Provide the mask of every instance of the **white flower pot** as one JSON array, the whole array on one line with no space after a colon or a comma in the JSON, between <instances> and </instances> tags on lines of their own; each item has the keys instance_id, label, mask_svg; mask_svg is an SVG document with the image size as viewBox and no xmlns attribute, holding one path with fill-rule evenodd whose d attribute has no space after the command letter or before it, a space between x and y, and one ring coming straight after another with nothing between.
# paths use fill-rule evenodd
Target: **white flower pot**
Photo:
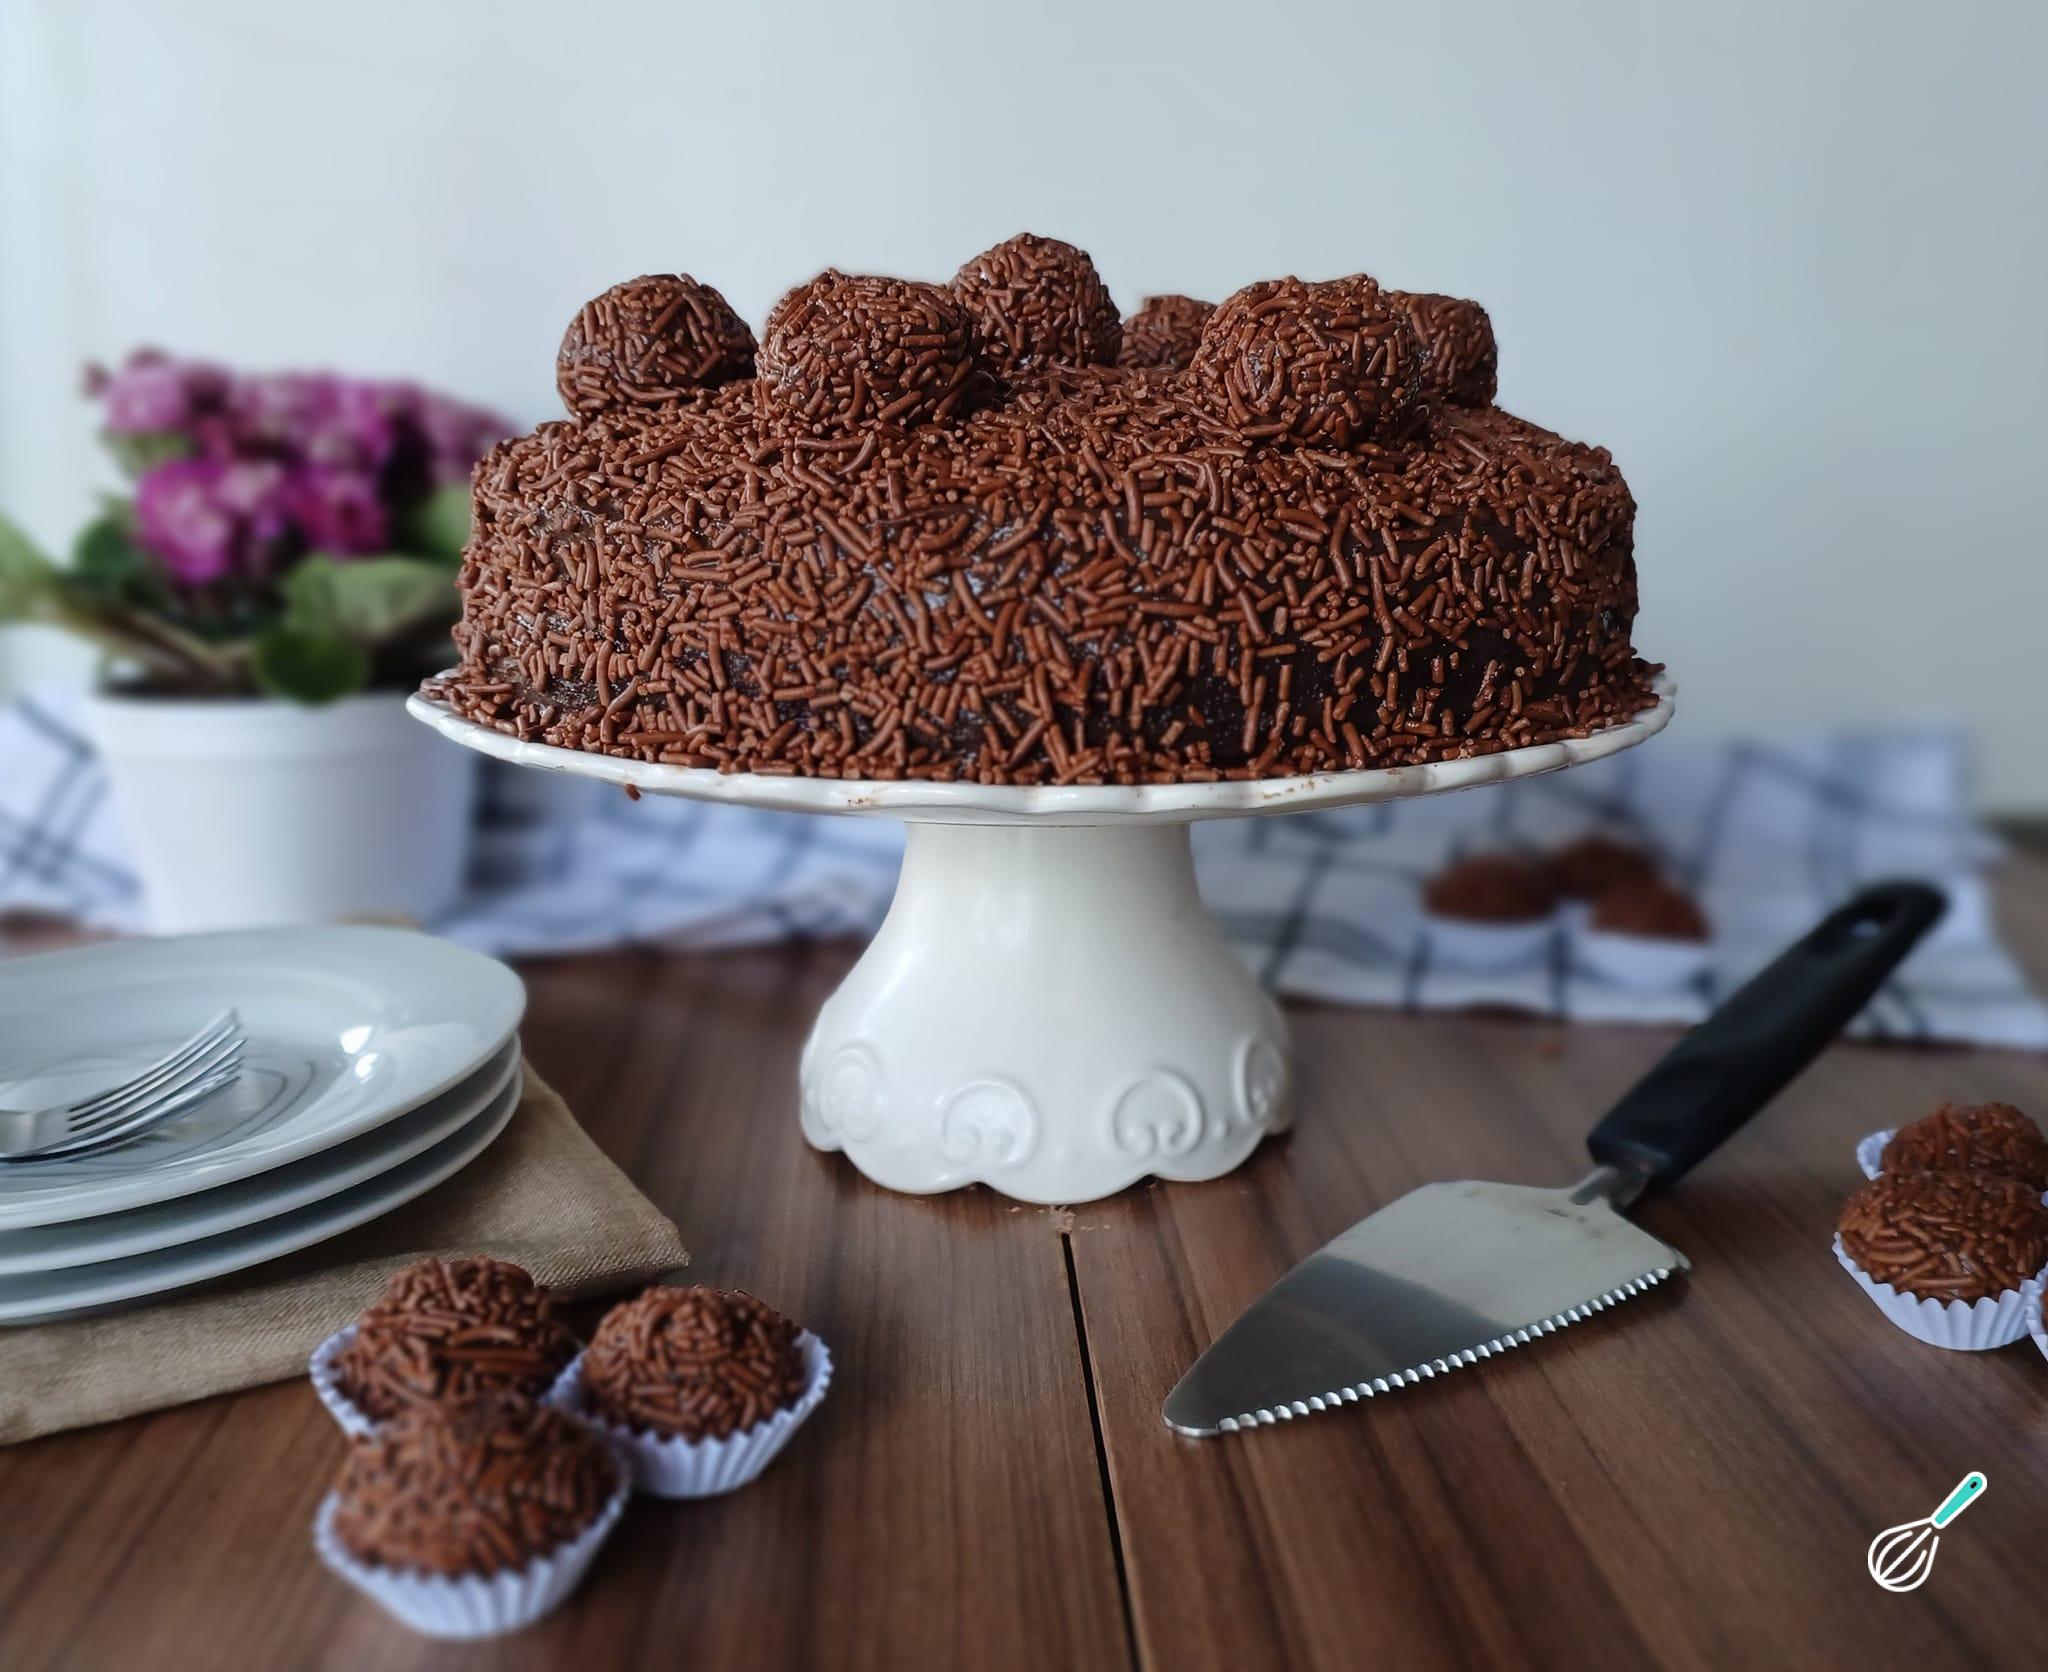
<instances>
[{"instance_id":1,"label":"white flower pot","mask_svg":"<svg viewBox=\"0 0 2048 1672\"><path fill-rule=\"evenodd\" d=\"M476 757L447 745L408 718L401 694L366 694L315 709L272 700L155 698L96 693L87 700L87 725L112 779L115 799L136 854L150 927L159 934L318 923L361 917L402 915L428 921L452 905L462 885L468 852Z\"/></svg>"}]
</instances>

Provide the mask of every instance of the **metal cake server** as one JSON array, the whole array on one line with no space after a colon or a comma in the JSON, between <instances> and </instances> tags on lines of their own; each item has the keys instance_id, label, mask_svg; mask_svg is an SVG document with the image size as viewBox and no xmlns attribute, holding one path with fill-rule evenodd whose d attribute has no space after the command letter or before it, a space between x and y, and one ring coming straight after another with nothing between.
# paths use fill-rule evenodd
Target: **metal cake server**
<instances>
[{"instance_id":1,"label":"metal cake server","mask_svg":"<svg viewBox=\"0 0 2048 1672\"><path fill-rule=\"evenodd\" d=\"M1165 1422L1183 1434L1205 1437L1330 1409L1466 1366L1566 1326L1688 1268L1686 1257L1622 1216L1645 1192L1670 1186L1740 1127L1819 1053L1875 993L1946 908L1940 892L1913 882L1872 886L1835 911L1685 1036L1601 1121L1587 1140L1596 1168L1572 1188L1545 1189L1472 1181L1428 1185L1410 1192L1343 1233L1283 1278L1202 1354L1164 1403Z\"/></svg>"}]
</instances>

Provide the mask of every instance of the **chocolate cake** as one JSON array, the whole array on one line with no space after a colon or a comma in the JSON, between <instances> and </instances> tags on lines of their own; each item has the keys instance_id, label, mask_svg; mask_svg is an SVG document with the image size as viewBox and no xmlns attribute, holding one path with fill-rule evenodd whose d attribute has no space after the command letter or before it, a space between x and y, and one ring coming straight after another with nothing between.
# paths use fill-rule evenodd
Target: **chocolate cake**
<instances>
[{"instance_id":1,"label":"chocolate cake","mask_svg":"<svg viewBox=\"0 0 2048 1672\"><path fill-rule=\"evenodd\" d=\"M825 272L778 303L757 345L716 292L684 276L631 280L579 312L560 351L560 387L573 416L498 447L477 466L457 669L428 688L461 715L517 737L633 758L730 771L1031 784L1213 781L1449 759L1589 733L1648 707L1652 669L1634 655L1633 500L1607 452L1565 440L1493 406L1496 354L1487 314L1471 301L1386 290L1369 277L1258 282L1216 305L1159 297L1123 323L1086 254L1054 240L1023 236L967 262L949 285Z\"/></svg>"}]
</instances>

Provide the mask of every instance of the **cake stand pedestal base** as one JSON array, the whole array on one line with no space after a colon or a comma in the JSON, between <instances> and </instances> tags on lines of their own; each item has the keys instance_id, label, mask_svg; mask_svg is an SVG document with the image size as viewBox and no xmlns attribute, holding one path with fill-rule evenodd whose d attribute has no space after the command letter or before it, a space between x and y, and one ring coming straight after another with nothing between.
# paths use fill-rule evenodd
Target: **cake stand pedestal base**
<instances>
[{"instance_id":1,"label":"cake stand pedestal base","mask_svg":"<svg viewBox=\"0 0 2048 1672\"><path fill-rule=\"evenodd\" d=\"M980 1181L1027 1202L1070 1203L1105 1197L1147 1176L1209 1180L1236 1167L1263 1136L1287 1125L1288 1035L1279 1011L1227 947L1197 896L1187 824L1088 826L912 823L892 909L867 951L822 1010L802 1055L802 1128L817 1148L842 1149L865 1175L892 1189L929 1193Z\"/></svg>"},{"instance_id":2,"label":"cake stand pedestal base","mask_svg":"<svg viewBox=\"0 0 2048 1672\"><path fill-rule=\"evenodd\" d=\"M1124 785L1019 786L911 779L865 780L731 773L574 751L505 735L416 694L409 710L450 740L508 762L701 801L805 813L899 818L909 825L905 862L892 908L874 942L821 1012L803 1053L801 1121L812 1145L844 1151L869 1178L900 1191L933 1192L979 1181L1015 1199L1081 1204L1146 1178L1210 1179L1227 1172L1290 1119L1287 1032L1280 1015L1224 944L1196 894L1187 826L1200 819L1276 815L1405 799L1554 771L1610 756L1660 732L1673 713L1669 682L1659 681L1654 702L1630 720L1582 737L1442 762L1271 779Z\"/></svg>"}]
</instances>

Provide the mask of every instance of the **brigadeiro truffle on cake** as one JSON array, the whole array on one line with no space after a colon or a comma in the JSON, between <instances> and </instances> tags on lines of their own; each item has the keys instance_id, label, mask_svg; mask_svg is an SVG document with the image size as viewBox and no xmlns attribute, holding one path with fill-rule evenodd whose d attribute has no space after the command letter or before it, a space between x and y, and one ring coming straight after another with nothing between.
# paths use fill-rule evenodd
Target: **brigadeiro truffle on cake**
<instances>
[{"instance_id":1,"label":"brigadeiro truffle on cake","mask_svg":"<svg viewBox=\"0 0 2048 1672\"><path fill-rule=\"evenodd\" d=\"M1554 931L1556 895L1546 869L1518 855L1482 852L1457 860L1429 879L1423 889L1423 908L1432 954L1453 965L1492 968L1522 963L1542 955Z\"/></svg>"},{"instance_id":2,"label":"brigadeiro truffle on cake","mask_svg":"<svg viewBox=\"0 0 2048 1672\"><path fill-rule=\"evenodd\" d=\"M333 1492L322 1504L315 1525L316 1550L333 1570L415 1630L438 1637L475 1639L515 1630L544 1616L571 1593L615 1524L631 1491L623 1466L598 1436L560 1410L507 1393L413 1407L354 1445Z\"/></svg>"},{"instance_id":3,"label":"brigadeiro truffle on cake","mask_svg":"<svg viewBox=\"0 0 2048 1672\"><path fill-rule=\"evenodd\" d=\"M750 1293L702 1287L655 1286L610 1310L553 1398L604 1434L626 1460L640 1489L662 1497L702 1497L733 1490L757 1477L822 1399L830 1382L831 1362L823 1343Z\"/></svg>"},{"instance_id":4,"label":"brigadeiro truffle on cake","mask_svg":"<svg viewBox=\"0 0 2048 1672\"><path fill-rule=\"evenodd\" d=\"M430 1258L398 1272L357 1323L329 1338L315 1351L310 1372L321 1398L345 1429L358 1435L416 1405L506 1391L537 1399L546 1394L577 1353L577 1341L555 1317L553 1299L521 1266L483 1256L449 1261Z\"/></svg>"},{"instance_id":5,"label":"brigadeiro truffle on cake","mask_svg":"<svg viewBox=\"0 0 2048 1672\"><path fill-rule=\"evenodd\" d=\"M1123 321L1121 346L1117 363L1125 369L1183 370L1191 363L1209 317L1215 312L1214 304L1177 294L1146 297L1138 312Z\"/></svg>"},{"instance_id":6,"label":"brigadeiro truffle on cake","mask_svg":"<svg viewBox=\"0 0 2048 1672\"><path fill-rule=\"evenodd\" d=\"M1885 1173L1855 1191L1841 1213L1835 1245L1838 1259L1891 1321L1930 1345L1979 1351L2009 1344L2026 1331L2023 1287L2048 1265L2048 1212L2037 1189L2018 1180L1983 1172Z\"/></svg>"}]
</instances>

